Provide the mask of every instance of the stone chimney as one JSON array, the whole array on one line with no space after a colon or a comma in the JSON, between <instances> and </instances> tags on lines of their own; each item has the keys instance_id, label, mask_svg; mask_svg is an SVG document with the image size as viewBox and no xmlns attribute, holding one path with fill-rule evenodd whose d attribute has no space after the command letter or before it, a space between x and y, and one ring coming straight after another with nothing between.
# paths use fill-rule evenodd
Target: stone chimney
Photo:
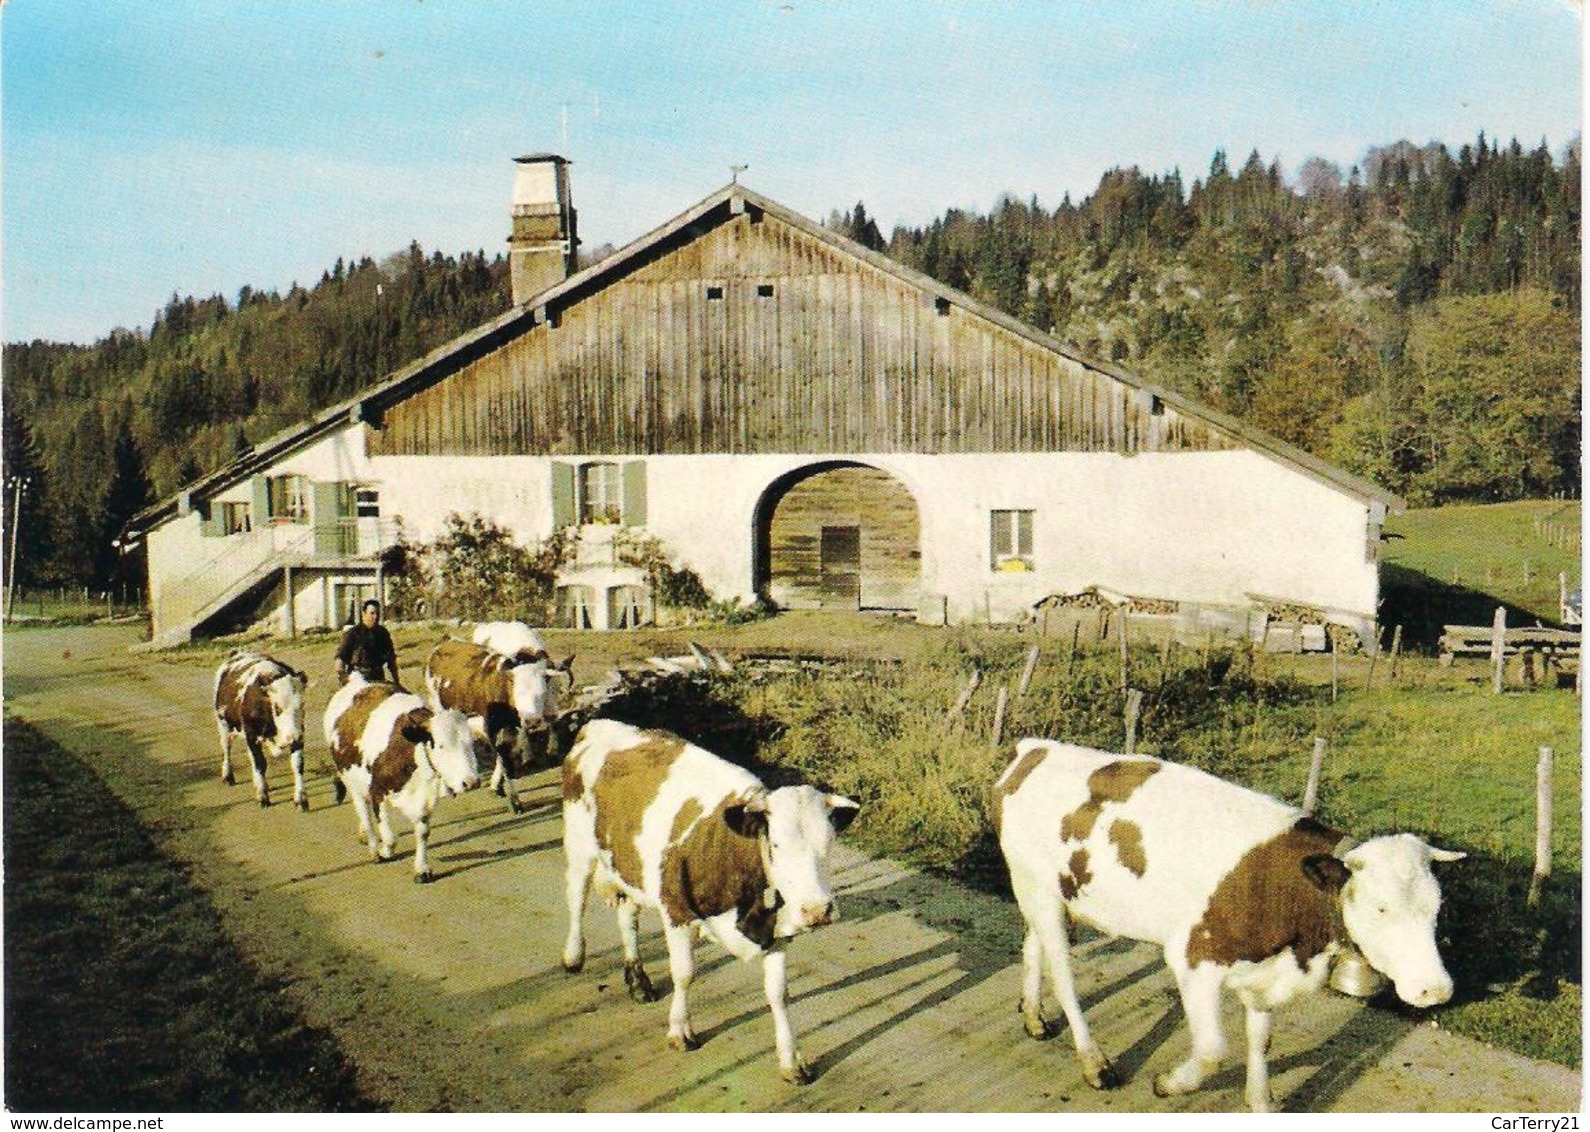
<instances>
[{"instance_id":1,"label":"stone chimney","mask_svg":"<svg viewBox=\"0 0 1590 1132\"><path fill-rule=\"evenodd\" d=\"M509 262L513 304L522 305L574 272L578 245L576 217L569 191L568 161L555 153L517 157L512 202L512 229L509 241Z\"/></svg>"}]
</instances>

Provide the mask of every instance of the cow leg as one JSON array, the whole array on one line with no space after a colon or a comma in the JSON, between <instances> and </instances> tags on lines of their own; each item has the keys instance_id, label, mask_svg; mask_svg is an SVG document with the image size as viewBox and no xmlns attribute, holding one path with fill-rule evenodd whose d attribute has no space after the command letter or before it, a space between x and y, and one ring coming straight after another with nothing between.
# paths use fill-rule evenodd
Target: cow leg
<instances>
[{"instance_id":1,"label":"cow leg","mask_svg":"<svg viewBox=\"0 0 1590 1132\"><path fill-rule=\"evenodd\" d=\"M658 996L648 978L639 957L637 923L639 911L633 900L620 895L617 907L617 919L624 956L624 975L626 986L631 997L638 1002L648 1003L656 1000Z\"/></svg>"},{"instance_id":2,"label":"cow leg","mask_svg":"<svg viewBox=\"0 0 1590 1132\"><path fill-rule=\"evenodd\" d=\"M1037 1040L1048 1040L1059 1032L1059 1025L1047 1019L1042 1012L1042 945L1039 935L1029 927L1025 937L1023 949L1023 985L1022 996L1018 1008L1023 1017L1024 1027L1029 1036Z\"/></svg>"},{"instance_id":3,"label":"cow leg","mask_svg":"<svg viewBox=\"0 0 1590 1132\"><path fill-rule=\"evenodd\" d=\"M1159 1075L1154 1082L1154 1092L1160 1096L1183 1095L1197 1090L1209 1074L1217 1071L1227 1050L1220 1015L1220 999L1225 968L1207 962L1189 970L1184 964L1172 963L1192 1038L1192 1051L1188 1058L1169 1073ZM1167 960L1173 951L1167 948Z\"/></svg>"},{"instance_id":4,"label":"cow leg","mask_svg":"<svg viewBox=\"0 0 1590 1132\"><path fill-rule=\"evenodd\" d=\"M562 956L564 970L573 973L582 970L585 959L585 946L583 932L583 916L596 863L594 827L589 812L582 806L567 803L564 807L564 850L566 862L565 885L568 930Z\"/></svg>"},{"instance_id":5,"label":"cow leg","mask_svg":"<svg viewBox=\"0 0 1590 1132\"><path fill-rule=\"evenodd\" d=\"M517 797L516 788L512 777L508 775L506 768L506 761L500 753L497 757L491 781L491 789L499 796L506 798L511 812L520 813L522 808Z\"/></svg>"},{"instance_id":6,"label":"cow leg","mask_svg":"<svg viewBox=\"0 0 1590 1132\"><path fill-rule=\"evenodd\" d=\"M673 991L670 1007L668 1045L675 1050L688 1051L698 1049L701 1043L694 1033L689 1018L687 997L689 988L695 976L694 945L695 930L693 925L688 924L680 926L665 925L665 933Z\"/></svg>"},{"instance_id":7,"label":"cow leg","mask_svg":"<svg viewBox=\"0 0 1590 1132\"><path fill-rule=\"evenodd\" d=\"M1269 1081L1267 1057L1270 1040L1272 1015L1268 1012L1249 1007L1246 1011L1247 1063L1246 1096L1252 1112L1265 1113L1274 1111L1274 1103Z\"/></svg>"},{"instance_id":8,"label":"cow leg","mask_svg":"<svg viewBox=\"0 0 1590 1132\"><path fill-rule=\"evenodd\" d=\"M422 813L413 818L413 829L415 841L414 878L416 883L428 883L435 878L428 861L427 846L430 823L429 814Z\"/></svg>"},{"instance_id":9,"label":"cow leg","mask_svg":"<svg viewBox=\"0 0 1590 1132\"><path fill-rule=\"evenodd\" d=\"M358 822L360 840L365 843L375 858L379 861L380 857L374 826L375 825L370 803L368 797L360 791L356 789L351 791L354 808Z\"/></svg>"},{"instance_id":10,"label":"cow leg","mask_svg":"<svg viewBox=\"0 0 1590 1132\"><path fill-rule=\"evenodd\" d=\"M258 740L248 737L247 742L251 763L251 769L257 797L260 807L267 807L271 804L266 776L267 766L265 754Z\"/></svg>"},{"instance_id":11,"label":"cow leg","mask_svg":"<svg viewBox=\"0 0 1590 1132\"><path fill-rule=\"evenodd\" d=\"M787 996L787 954L784 946L776 946L763 955L763 977L765 994L774 1020L776 1046L782 1079L792 1084L810 1084L816 1076L807 1065L797 1049L795 1035L788 1015Z\"/></svg>"},{"instance_id":12,"label":"cow leg","mask_svg":"<svg viewBox=\"0 0 1590 1132\"><path fill-rule=\"evenodd\" d=\"M378 860L390 860L394 856L395 836L391 821L391 803L386 799L382 799L377 810L379 838L379 845L376 850Z\"/></svg>"},{"instance_id":13,"label":"cow leg","mask_svg":"<svg viewBox=\"0 0 1590 1132\"><path fill-rule=\"evenodd\" d=\"M1085 1080L1094 1089L1116 1088L1121 1084L1121 1078L1092 1036L1075 989L1064 909L1055 882L1036 882L1012 869L1013 887L1031 935L1036 936L1037 946L1033 953L1024 944L1024 959L1031 952L1035 961L1040 955L1047 963L1051 985L1067 1019ZM1024 973L1023 1012L1028 1034L1048 1025L1038 1008L1038 996L1030 986L1037 979L1030 970Z\"/></svg>"},{"instance_id":14,"label":"cow leg","mask_svg":"<svg viewBox=\"0 0 1590 1132\"><path fill-rule=\"evenodd\" d=\"M222 757L221 768L221 779L227 786L235 785L235 779L231 765L230 750L232 735L232 730L223 719L217 716L217 724Z\"/></svg>"},{"instance_id":15,"label":"cow leg","mask_svg":"<svg viewBox=\"0 0 1590 1132\"><path fill-rule=\"evenodd\" d=\"M305 778L305 762L302 747L296 747L290 753L290 759L294 777L294 802L301 811L307 812L309 808Z\"/></svg>"}]
</instances>

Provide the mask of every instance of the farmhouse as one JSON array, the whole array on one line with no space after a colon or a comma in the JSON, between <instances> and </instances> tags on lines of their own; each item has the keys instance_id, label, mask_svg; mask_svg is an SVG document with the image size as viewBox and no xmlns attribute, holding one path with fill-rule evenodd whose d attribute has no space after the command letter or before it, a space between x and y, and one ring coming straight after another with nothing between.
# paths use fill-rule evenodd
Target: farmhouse
<instances>
[{"instance_id":1,"label":"farmhouse","mask_svg":"<svg viewBox=\"0 0 1590 1132\"><path fill-rule=\"evenodd\" d=\"M674 565L695 570L713 596L797 607L904 611L927 623L1022 619L1044 598L1100 588L1206 611L1289 603L1364 633L1375 621L1381 524L1396 497L1250 427L1076 350L733 182L596 264L573 272L578 241L567 160L541 155L517 159L510 242L512 308L335 406L265 441L133 519L146 544L154 638L161 645L253 618L284 632L341 624L382 585L381 554L399 538L435 539L450 514L478 512L527 543L563 532L578 539L558 579L559 621L573 627L628 627L651 615L643 571L623 565L614 540L656 539Z\"/></svg>"}]
</instances>

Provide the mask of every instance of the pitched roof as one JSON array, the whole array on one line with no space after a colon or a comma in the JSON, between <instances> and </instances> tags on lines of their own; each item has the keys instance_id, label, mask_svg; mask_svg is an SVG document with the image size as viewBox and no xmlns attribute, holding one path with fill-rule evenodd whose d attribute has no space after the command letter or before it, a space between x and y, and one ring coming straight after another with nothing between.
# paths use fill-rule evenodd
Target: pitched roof
<instances>
[{"instance_id":1,"label":"pitched roof","mask_svg":"<svg viewBox=\"0 0 1590 1132\"><path fill-rule=\"evenodd\" d=\"M496 318L458 336L363 391L255 445L228 464L191 483L183 491L136 514L128 523L129 530L145 530L177 511L181 499L208 496L262 470L279 459L356 419L374 419L380 410L440 380L546 320L551 312L566 307L729 216L755 209L908 284L1128 386L1155 396L1180 412L1236 439L1243 445L1349 495L1401 512L1404 502L1394 494L1267 433L1109 363L1089 357L1073 347L961 292L829 229L737 182L729 183L665 223Z\"/></svg>"}]
</instances>

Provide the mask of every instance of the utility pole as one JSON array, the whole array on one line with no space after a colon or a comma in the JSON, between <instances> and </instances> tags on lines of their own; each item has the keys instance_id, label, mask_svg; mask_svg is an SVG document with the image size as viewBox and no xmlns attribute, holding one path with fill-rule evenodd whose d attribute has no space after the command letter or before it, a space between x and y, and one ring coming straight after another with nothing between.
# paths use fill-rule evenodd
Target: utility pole
<instances>
[{"instance_id":1,"label":"utility pole","mask_svg":"<svg viewBox=\"0 0 1590 1132\"><path fill-rule=\"evenodd\" d=\"M11 539L4 620L11 621L16 582L16 563L21 502L23 495L30 486L30 476L11 477L6 486L13 488L13 504L8 517L11 529Z\"/></svg>"}]
</instances>

